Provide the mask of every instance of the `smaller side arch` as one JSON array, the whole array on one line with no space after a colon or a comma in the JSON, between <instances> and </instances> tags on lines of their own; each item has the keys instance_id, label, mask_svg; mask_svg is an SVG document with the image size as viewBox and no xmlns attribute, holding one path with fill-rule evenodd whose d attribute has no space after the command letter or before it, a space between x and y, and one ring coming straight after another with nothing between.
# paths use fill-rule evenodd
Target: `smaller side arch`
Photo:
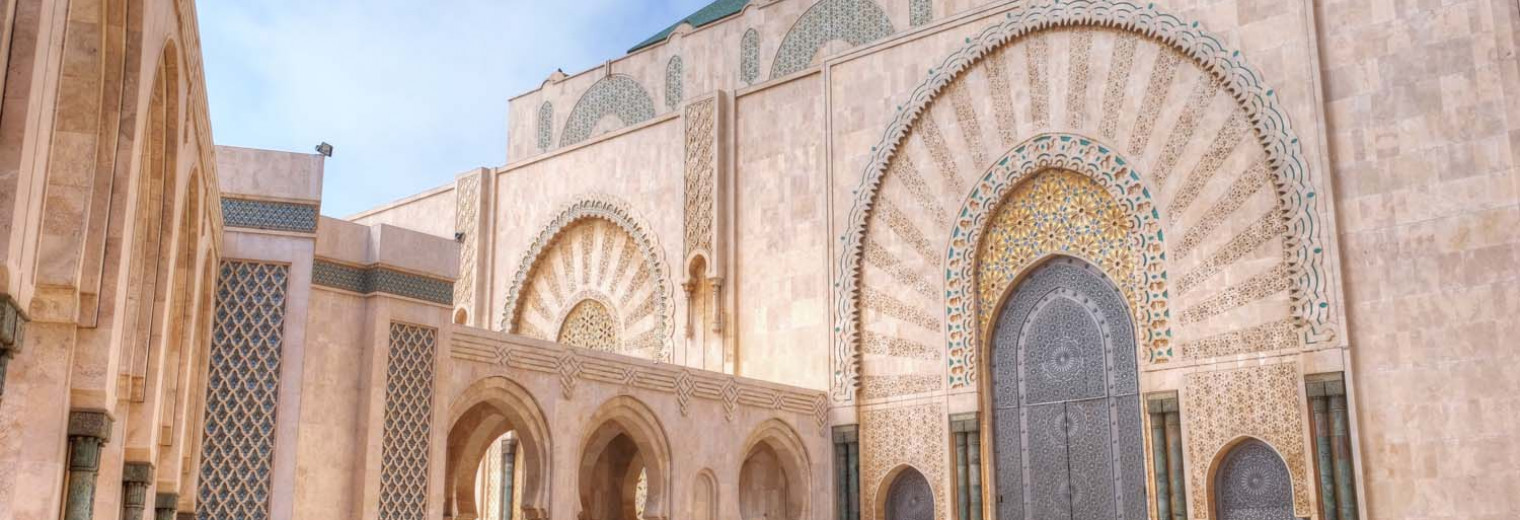
<instances>
[{"instance_id":1,"label":"smaller side arch","mask_svg":"<svg viewBox=\"0 0 1520 520\"><path fill-rule=\"evenodd\" d=\"M719 491L716 476L710 468L704 468L694 476L689 517L693 520L718 520Z\"/></svg>"},{"instance_id":2,"label":"smaller side arch","mask_svg":"<svg viewBox=\"0 0 1520 520\"><path fill-rule=\"evenodd\" d=\"M611 398L592 415L586 424L591 425L587 430L581 447L576 479L579 489L581 516L585 516L596 486L594 471L599 459L610 446L626 437L637 449L635 464L642 466L647 473L647 496L643 511L644 520L662 520L670 518L671 451L666 433L658 417L645 403L631 396L623 395Z\"/></svg>"},{"instance_id":3,"label":"smaller side arch","mask_svg":"<svg viewBox=\"0 0 1520 520\"><path fill-rule=\"evenodd\" d=\"M935 510L933 488L924 474L912 465L902 464L889 471L879 484L874 500L876 515L875 520L931 520L935 518Z\"/></svg>"},{"instance_id":4,"label":"smaller side arch","mask_svg":"<svg viewBox=\"0 0 1520 520\"><path fill-rule=\"evenodd\" d=\"M516 432L523 455L524 474L530 476L522 482L521 509L525 520L541 520L549 517L550 495L547 483L552 481L551 469L552 439L548 424L536 400L526 389L504 377L494 376L477 381L455 399L449 410L449 430L447 438L445 481L446 504L452 504L454 514L475 512L474 493L478 463L495 440L508 431Z\"/></svg>"},{"instance_id":5,"label":"smaller side arch","mask_svg":"<svg viewBox=\"0 0 1520 520\"><path fill-rule=\"evenodd\" d=\"M774 456L785 481L785 495L786 505L784 518L791 519L809 518L811 509L810 498L812 486L809 470L811 466L806 447L801 438L791 426L778 419L770 419L759 425L746 441L742 451L744 458L740 466L740 493L741 507L745 499L745 470L752 458L758 455Z\"/></svg>"},{"instance_id":6,"label":"smaller side arch","mask_svg":"<svg viewBox=\"0 0 1520 520\"><path fill-rule=\"evenodd\" d=\"M590 138L598 122L605 116L615 116L623 126L633 125L653 118L655 113L654 105L646 89L630 76L623 74L611 74L594 83L580 98L570 112L560 139L560 147L573 145Z\"/></svg>"},{"instance_id":7,"label":"smaller side arch","mask_svg":"<svg viewBox=\"0 0 1520 520\"><path fill-rule=\"evenodd\" d=\"M1216 520L1296 520L1293 510L1293 491L1290 470L1280 452L1268 442L1251 436L1241 436L1231 441L1216 454L1209 467L1207 493L1210 517Z\"/></svg>"}]
</instances>

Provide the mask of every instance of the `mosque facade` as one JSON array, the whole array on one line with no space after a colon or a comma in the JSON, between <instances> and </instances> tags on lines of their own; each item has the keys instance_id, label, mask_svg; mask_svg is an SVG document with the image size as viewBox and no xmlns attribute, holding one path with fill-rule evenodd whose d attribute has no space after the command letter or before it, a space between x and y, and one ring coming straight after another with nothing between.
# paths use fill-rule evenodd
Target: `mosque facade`
<instances>
[{"instance_id":1,"label":"mosque facade","mask_svg":"<svg viewBox=\"0 0 1520 520\"><path fill-rule=\"evenodd\" d=\"M323 156L212 145L194 7L188 0L10 0L6 5L0 172L0 520L175 519L742 520L1240 520L1513 519L1520 508L1520 161L1520 12L1514 2L1330 0L717 0L592 70L551 76L510 100L506 165L476 168L437 188L345 218L322 216Z\"/></svg>"}]
</instances>

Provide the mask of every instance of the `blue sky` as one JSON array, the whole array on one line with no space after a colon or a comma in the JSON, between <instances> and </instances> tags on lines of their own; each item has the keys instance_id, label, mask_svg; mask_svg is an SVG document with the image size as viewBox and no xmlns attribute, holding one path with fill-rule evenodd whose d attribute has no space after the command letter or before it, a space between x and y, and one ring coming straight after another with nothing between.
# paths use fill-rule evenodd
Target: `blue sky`
<instances>
[{"instance_id":1,"label":"blue sky","mask_svg":"<svg viewBox=\"0 0 1520 520\"><path fill-rule=\"evenodd\" d=\"M334 144L336 154L326 162L323 213L341 217L451 181L455 174L479 166L497 166L505 163L507 98L535 88L557 67L572 74L621 55L628 48L706 4L711 0L435 0L267 0L249 1L205 0L197 2L213 132L218 144L310 153L321 140Z\"/></svg>"}]
</instances>

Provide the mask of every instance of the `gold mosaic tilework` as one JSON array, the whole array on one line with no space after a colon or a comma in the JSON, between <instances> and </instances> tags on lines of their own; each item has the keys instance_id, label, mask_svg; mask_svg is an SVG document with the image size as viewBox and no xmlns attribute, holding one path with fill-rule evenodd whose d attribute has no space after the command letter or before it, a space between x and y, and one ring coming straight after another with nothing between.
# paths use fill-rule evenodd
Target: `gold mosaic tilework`
<instances>
[{"instance_id":1,"label":"gold mosaic tilework","mask_svg":"<svg viewBox=\"0 0 1520 520\"><path fill-rule=\"evenodd\" d=\"M567 315L559 330L557 342L569 345L611 352L618 352L619 338L617 321L607 306L593 299L586 299L576 304Z\"/></svg>"},{"instance_id":2,"label":"gold mosaic tilework","mask_svg":"<svg viewBox=\"0 0 1520 520\"><path fill-rule=\"evenodd\" d=\"M980 329L985 331L994 313L986 311L998 308L998 303L1018 275L1040 258L1055 253L1083 258L1102 268L1113 280L1132 280L1135 261L1129 242L1134 219L1104 188L1083 175L1064 170L1050 170L1037 175L1014 188L990 220L978 257L977 295L980 309ZM1137 305L1132 287L1121 287L1132 307Z\"/></svg>"}]
</instances>

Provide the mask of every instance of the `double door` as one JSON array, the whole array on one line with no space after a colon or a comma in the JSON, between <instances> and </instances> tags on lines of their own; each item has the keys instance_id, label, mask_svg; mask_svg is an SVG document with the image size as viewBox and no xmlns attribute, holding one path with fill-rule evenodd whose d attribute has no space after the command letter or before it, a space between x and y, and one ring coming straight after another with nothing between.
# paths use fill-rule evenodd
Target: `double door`
<instances>
[{"instance_id":1,"label":"double door","mask_svg":"<svg viewBox=\"0 0 1520 520\"><path fill-rule=\"evenodd\" d=\"M1075 259L1055 259L1030 273L1000 310L992 343L995 472L999 520L1142 520L1147 517L1143 440L1134 333L1126 306L1117 290L1094 267Z\"/></svg>"}]
</instances>

